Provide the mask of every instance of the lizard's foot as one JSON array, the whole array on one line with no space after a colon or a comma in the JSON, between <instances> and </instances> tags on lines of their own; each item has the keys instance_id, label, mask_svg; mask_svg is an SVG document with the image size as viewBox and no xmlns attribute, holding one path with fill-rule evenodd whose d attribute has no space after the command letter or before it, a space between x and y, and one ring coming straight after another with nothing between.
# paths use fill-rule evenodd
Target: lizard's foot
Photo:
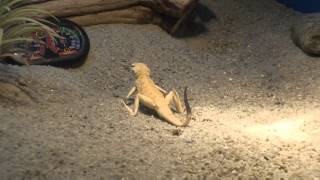
<instances>
[{"instance_id":1,"label":"lizard's foot","mask_svg":"<svg viewBox=\"0 0 320 180\"><path fill-rule=\"evenodd\" d=\"M123 99L120 101L123 106L127 108L128 108L127 103L126 104L125 99Z\"/></svg>"},{"instance_id":2,"label":"lizard's foot","mask_svg":"<svg viewBox=\"0 0 320 180\"><path fill-rule=\"evenodd\" d=\"M127 105L130 105L134 103L134 99L133 98L129 98L124 100Z\"/></svg>"},{"instance_id":3,"label":"lizard's foot","mask_svg":"<svg viewBox=\"0 0 320 180\"><path fill-rule=\"evenodd\" d=\"M131 105L133 103L133 99L131 97L130 99L126 98L122 98L121 101L122 104L125 105Z\"/></svg>"},{"instance_id":4,"label":"lizard's foot","mask_svg":"<svg viewBox=\"0 0 320 180\"><path fill-rule=\"evenodd\" d=\"M122 99L121 102L126 109L128 110L130 115L132 116L136 116L132 110L131 108L130 110L130 108L125 101L125 99Z\"/></svg>"}]
</instances>

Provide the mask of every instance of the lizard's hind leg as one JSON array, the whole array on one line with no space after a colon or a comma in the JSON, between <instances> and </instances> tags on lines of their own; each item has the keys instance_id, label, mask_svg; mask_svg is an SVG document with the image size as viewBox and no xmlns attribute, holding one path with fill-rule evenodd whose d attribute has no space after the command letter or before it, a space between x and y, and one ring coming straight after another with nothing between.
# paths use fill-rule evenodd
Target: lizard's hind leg
<instances>
[{"instance_id":1,"label":"lizard's hind leg","mask_svg":"<svg viewBox=\"0 0 320 180\"><path fill-rule=\"evenodd\" d=\"M134 105L133 109L131 109L128 105L127 106L123 100L122 103L123 103L125 107L129 112L132 116L136 116L138 111L140 102L150 108L154 108L155 106L154 102L149 97L139 94L137 94L135 98Z\"/></svg>"},{"instance_id":2,"label":"lizard's hind leg","mask_svg":"<svg viewBox=\"0 0 320 180\"><path fill-rule=\"evenodd\" d=\"M175 91L177 90L173 90L169 92L165 97L165 101L166 101L168 105L173 101L174 104L177 112L179 113L183 113L184 110L183 109L181 101L177 92Z\"/></svg>"}]
</instances>

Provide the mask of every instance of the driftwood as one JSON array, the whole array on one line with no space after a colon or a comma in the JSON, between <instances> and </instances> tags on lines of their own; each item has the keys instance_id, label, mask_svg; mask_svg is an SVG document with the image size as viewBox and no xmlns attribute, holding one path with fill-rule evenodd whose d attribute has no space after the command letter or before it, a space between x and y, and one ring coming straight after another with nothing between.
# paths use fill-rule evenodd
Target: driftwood
<instances>
[{"instance_id":1,"label":"driftwood","mask_svg":"<svg viewBox=\"0 0 320 180\"><path fill-rule=\"evenodd\" d=\"M320 56L320 14L313 14L309 15L305 15L295 23L292 28L292 38L295 44L299 47L306 53L311 55Z\"/></svg>"},{"instance_id":2,"label":"driftwood","mask_svg":"<svg viewBox=\"0 0 320 180\"><path fill-rule=\"evenodd\" d=\"M58 17L66 17L84 26L89 25L116 23L135 23L133 24L149 23L158 24L169 32L174 33L183 23L196 5L199 0L31 0L29 6L40 8L49 12ZM171 19L168 21L165 19Z\"/></svg>"},{"instance_id":3,"label":"driftwood","mask_svg":"<svg viewBox=\"0 0 320 180\"><path fill-rule=\"evenodd\" d=\"M126 8L132 6L140 5L152 8L160 13L175 17L179 17L182 16L184 11L193 0L33 0L32 3L39 3L31 6L38 7L42 9L50 12L57 16L62 17L80 15L99 12L103 11L107 11Z\"/></svg>"},{"instance_id":4,"label":"driftwood","mask_svg":"<svg viewBox=\"0 0 320 180\"><path fill-rule=\"evenodd\" d=\"M74 16L67 18L70 20L82 26L86 26L100 24L120 23L133 24L139 24L156 23L158 18L157 17L151 9L146 7L140 6L134 6L136 7L131 7L126 9L118 10L108 11L92 14L88 14L80 16Z\"/></svg>"}]
</instances>

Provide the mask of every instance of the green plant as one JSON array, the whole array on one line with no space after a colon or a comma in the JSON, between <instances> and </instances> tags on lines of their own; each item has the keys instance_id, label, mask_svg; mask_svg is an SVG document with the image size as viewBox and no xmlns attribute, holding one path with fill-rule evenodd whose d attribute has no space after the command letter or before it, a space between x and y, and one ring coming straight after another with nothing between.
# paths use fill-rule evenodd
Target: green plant
<instances>
[{"instance_id":1,"label":"green plant","mask_svg":"<svg viewBox=\"0 0 320 180\"><path fill-rule=\"evenodd\" d=\"M48 26L49 21L48 21L41 17L47 17L51 15L45 11L35 8L26 7L20 4L28 2L25 0L0 0L0 56L10 56L10 53L12 53L12 48L15 44L25 42L29 42L36 41L32 37L32 33L37 32L41 34L52 36L58 36L53 29Z\"/></svg>"}]
</instances>

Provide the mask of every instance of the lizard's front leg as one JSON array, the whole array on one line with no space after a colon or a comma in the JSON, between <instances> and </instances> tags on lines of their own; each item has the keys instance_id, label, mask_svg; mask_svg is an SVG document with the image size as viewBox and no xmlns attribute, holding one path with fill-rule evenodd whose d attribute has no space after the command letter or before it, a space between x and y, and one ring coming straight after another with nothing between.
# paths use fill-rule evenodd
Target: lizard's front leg
<instances>
[{"instance_id":1,"label":"lizard's front leg","mask_svg":"<svg viewBox=\"0 0 320 180\"><path fill-rule=\"evenodd\" d=\"M136 92L137 89L135 85L132 89L131 87L131 89L126 97L126 99L129 99L132 94Z\"/></svg>"},{"instance_id":2,"label":"lizard's front leg","mask_svg":"<svg viewBox=\"0 0 320 180\"><path fill-rule=\"evenodd\" d=\"M163 94L167 94L167 91L160 87L161 86L156 85L156 88L160 90Z\"/></svg>"},{"instance_id":3,"label":"lizard's front leg","mask_svg":"<svg viewBox=\"0 0 320 180\"><path fill-rule=\"evenodd\" d=\"M124 97L122 101L126 103L123 104L128 104L129 103L129 99L137 90L136 86L133 87L133 89L132 87L125 98Z\"/></svg>"},{"instance_id":4,"label":"lizard's front leg","mask_svg":"<svg viewBox=\"0 0 320 180\"><path fill-rule=\"evenodd\" d=\"M177 90L173 90L169 92L165 97L165 101L166 101L168 105L173 101L174 104L177 112L180 113L182 113L184 111L178 94L176 91Z\"/></svg>"},{"instance_id":5,"label":"lizard's front leg","mask_svg":"<svg viewBox=\"0 0 320 180\"><path fill-rule=\"evenodd\" d=\"M154 107L155 109L155 103L148 97L141 94L137 94L135 98L134 105L133 109L132 109L128 106L126 105L124 101L122 101L122 102L126 108L132 116L136 116L138 111L140 102L148 107L153 109Z\"/></svg>"}]
</instances>

